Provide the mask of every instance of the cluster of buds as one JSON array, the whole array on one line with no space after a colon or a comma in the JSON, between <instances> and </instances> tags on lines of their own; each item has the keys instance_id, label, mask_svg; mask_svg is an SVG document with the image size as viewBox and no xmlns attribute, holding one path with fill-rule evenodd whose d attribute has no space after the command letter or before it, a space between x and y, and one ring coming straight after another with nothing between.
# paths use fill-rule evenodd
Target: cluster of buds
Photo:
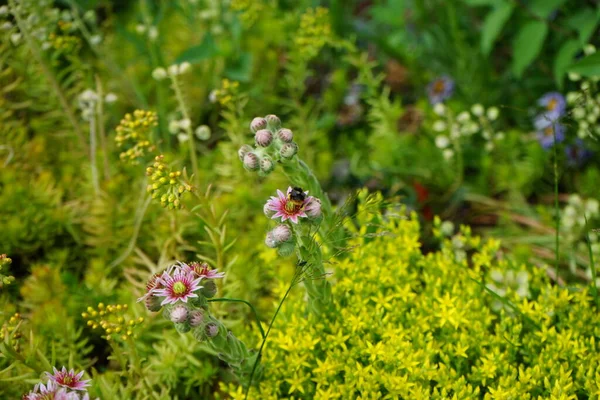
<instances>
[{"instance_id":1,"label":"cluster of buds","mask_svg":"<svg viewBox=\"0 0 600 400\"><path fill-rule=\"evenodd\" d=\"M103 303L99 303L96 309L90 306L86 311L81 314L83 318L87 320L87 325L94 330L100 328L104 330L106 340L112 340L118 338L124 341L131 337L135 337L134 329L144 322L144 317L135 318L127 316L128 304L107 305L106 307Z\"/></svg>"},{"instance_id":2,"label":"cluster of buds","mask_svg":"<svg viewBox=\"0 0 600 400\"><path fill-rule=\"evenodd\" d=\"M298 145L293 140L293 134L291 130L286 128L282 128L280 119L275 115L267 115L265 118L259 117L253 119L250 125L250 129L255 135L255 146L244 145L238 150L238 155L244 166L249 171L258 171L259 175L266 176L274 170L276 162L283 162L291 159L298 153Z\"/></svg>"},{"instance_id":3,"label":"cluster of buds","mask_svg":"<svg viewBox=\"0 0 600 400\"><path fill-rule=\"evenodd\" d=\"M278 253L282 256L286 256L292 253L295 247L294 234L294 230L305 221L309 224L318 224L322 219L321 203L319 199L308 195L308 192L298 187L289 187L285 194L281 191L277 189L277 196L272 196L266 203L264 207L264 212L266 216L279 222L275 228L267 233L265 240L265 244L269 247L278 249Z\"/></svg>"},{"instance_id":4,"label":"cluster of buds","mask_svg":"<svg viewBox=\"0 0 600 400\"><path fill-rule=\"evenodd\" d=\"M1 289L4 285L8 285L12 283L15 279L13 276L4 275L0 272L0 287ZM8 265L12 263L12 259L10 258L5 254L0 254L0 271L2 271L3 267Z\"/></svg>"},{"instance_id":5,"label":"cluster of buds","mask_svg":"<svg viewBox=\"0 0 600 400\"><path fill-rule=\"evenodd\" d=\"M78 107L82 113L82 118L88 122L94 114L96 106L98 101L102 101L107 104L115 102L117 100L117 96L113 93L109 93L105 95L103 99L93 90L89 89L85 89L77 98L78 102Z\"/></svg>"},{"instance_id":6,"label":"cluster of buds","mask_svg":"<svg viewBox=\"0 0 600 400\"><path fill-rule=\"evenodd\" d=\"M170 168L164 161L164 155L155 156L154 164L146 169L146 175L150 177L150 183L147 188L153 199L159 199L162 206L169 209L180 209L182 206L180 198L186 192L192 192L192 187L182 179L182 172Z\"/></svg>"},{"instance_id":7,"label":"cluster of buds","mask_svg":"<svg viewBox=\"0 0 600 400\"><path fill-rule=\"evenodd\" d=\"M39 383L34 386L33 390L21 396L23 400L41 400L45 399L62 400L89 400L90 398L87 389L91 380L86 380L82 379L84 371L76 373L74 369L68 370L63 366L61 371L53 367L53 373L45 372L45 375L48 379L47 384Z\"/></svg>"},{"instance_id":8,"label":"cluster of buds","mask_svg":"<svg viewBox=\"0 0 600 400\"><path fill-rule=\"evenodd\" d=\"M154 145L152 145L148 138L153 128L158 125L158 119L155 112L140 110L134 110L133 115L129 113L125 115L116 129L116 135L115 140L118 147L124 149L120 154L121 160L125 160L135 164L139 164L139 159L145 156L150 152L154 150Z\"/></svg>"},{"instance_id":9,"label":"cluster of buds","mask_svg":"<svg viewBox=\"0 0 600 400\"><path fill-rule=\"evenodd\" d=\"M19 350L22 335L19 329L21 321L24 321L19 313L16 313L6 321L5 321L1 328L0 333L0 342L8 342L13 349L18 352Z\"/></svg>"},{"instance_id":10,"label":"cluster of buds","mask_svg":"<svg viewBox=\"0 0 600 400\"><path fill-rule=\"evenodd\" d=\"M155 69L152 73L153 78L159 81L163 80L168 77L172 78L188 73L191 69L191 64L188 62L184 62L180 64L174 64L165 69L160 67Z\"/></svg>"}]
</instances>

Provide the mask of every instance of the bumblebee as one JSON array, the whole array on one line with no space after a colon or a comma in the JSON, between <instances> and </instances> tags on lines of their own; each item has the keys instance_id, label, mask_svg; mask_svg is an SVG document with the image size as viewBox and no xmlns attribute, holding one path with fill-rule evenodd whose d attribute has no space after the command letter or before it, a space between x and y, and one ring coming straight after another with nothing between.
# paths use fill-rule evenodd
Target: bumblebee
<instances>
[{"instance_id":1,"label":"bumblebee","mask_svg":"<svg viewBox=\"0 0 600 400\"><path fill-rule=\"evenodd\" d=\"M302 208L307 197L303 189L299 187L293 187L291 191L288 193L287 198L289 202L285 207L291 209L298 210Z\"/></svg>"}]
</instances>

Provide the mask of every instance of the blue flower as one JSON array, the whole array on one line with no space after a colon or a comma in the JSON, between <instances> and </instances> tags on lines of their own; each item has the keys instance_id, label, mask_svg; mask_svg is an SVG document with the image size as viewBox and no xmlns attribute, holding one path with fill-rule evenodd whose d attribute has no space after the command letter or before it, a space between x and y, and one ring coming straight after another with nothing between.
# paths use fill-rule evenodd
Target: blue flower
<instances>
[{"instance_id":1,"label":"blue flower","mask_svg":"<svg viewBox=\"0 0 600 400\"><path fill-rule=\"evenodd\" d=\"M538 105L545 109L544 114L550 119L554 121L563 116L566 110L566 101L563 95L557 92L548 92L541 97L538 101Z\"/></svg>"},{"instance_id":2,"label":"blue flower","mask_svg":"<svg viewBox=\"0 0 600 400\"><path fill-rule=\"evenodd\" d=\"M565 130L564 126L557 122L549 124L544 128L537 131L536 135L538 140L544 149L548 149L552 147L555 143L555 136L557 144L564 141L565 137L564 130Z\"/></svg>"},{"instance_id":3,"label":"blue flower","mask_svg":"<svg viewBox=\"0 0 600 400\"><path fill-rule=\"evenodd\" d=\"M566 147L565 150L568 165L574 167L580 166L585 163L586 160L592 156L592 152L586 148L584 142L580 139L576 139L574 143Z\"/></svg>"},{"instance_id":4,"label":"blue flower","mask_svg":"<svg viewBox=\"0 0 600 400\"><path fill-rule=\"evenodd\" d=\"M453 93L455 84L451 78L447 76L442 76L432 81L427 87L427 92L429 99L430 103L433 105L440 103L451 97Z\"/></svg>"}]
</instances>

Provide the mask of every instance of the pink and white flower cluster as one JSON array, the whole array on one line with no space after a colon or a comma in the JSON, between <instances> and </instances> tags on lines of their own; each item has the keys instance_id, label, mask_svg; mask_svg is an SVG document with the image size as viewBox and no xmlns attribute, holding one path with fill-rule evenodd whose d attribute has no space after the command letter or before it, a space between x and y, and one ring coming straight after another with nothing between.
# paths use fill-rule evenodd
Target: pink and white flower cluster
<instances>
[{"instance_id":1,"label":"pink and white flower cluster","mask_svg":"<svg viewBox=\"0 0 600 400\"><path fill-rule=\"evenodd\" d=\"M203 288L201 284L202 280L223 278L225 274L216 270L211 270L206 263L192 263L188 264L179 262L167 268L162 274L156 274L151 277L147 284L145 295L138 299L138 301L148 300L154 297L164 298L159 305L175 304L179 302L187 303L191 299L198 297L197 291Z\"/></svg>"},{"instance_id":2,"label":"pink and white flower cluster","mask_svg":"<svg viewBox=\"0 0 600 400\"><path fill-rule=\"evenodd\" d=\"M90 400L87 390L90 380L82 380L84 371L77 373L72 369L68 371L63 365L61 371L54 368L52 374L45 372L49 379L46 384L40 383L36 384L33 390L23 396L22 400Z\"/></svg>"}]
</instances>

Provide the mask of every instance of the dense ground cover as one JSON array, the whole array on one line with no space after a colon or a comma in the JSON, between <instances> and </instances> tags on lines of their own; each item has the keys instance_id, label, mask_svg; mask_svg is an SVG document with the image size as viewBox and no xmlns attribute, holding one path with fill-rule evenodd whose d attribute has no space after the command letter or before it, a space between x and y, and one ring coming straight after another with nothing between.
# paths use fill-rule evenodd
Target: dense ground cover
<instances>
[{"instance_id":1,"label":"dense ground cover","mask_svg":"<svg viewBox=\"0 0 600 400\"><path fill-rule=\"evenodd\" d=\"M596 1L542 0L209 1L9 0L0 7L0 398L203 399L249 398L342 399L476 398L489 399L590 399L598 397L598 282L594 260L600 259L598 138L600 53L596 52L600 7Z\"/></svg>"}]
</instances>

